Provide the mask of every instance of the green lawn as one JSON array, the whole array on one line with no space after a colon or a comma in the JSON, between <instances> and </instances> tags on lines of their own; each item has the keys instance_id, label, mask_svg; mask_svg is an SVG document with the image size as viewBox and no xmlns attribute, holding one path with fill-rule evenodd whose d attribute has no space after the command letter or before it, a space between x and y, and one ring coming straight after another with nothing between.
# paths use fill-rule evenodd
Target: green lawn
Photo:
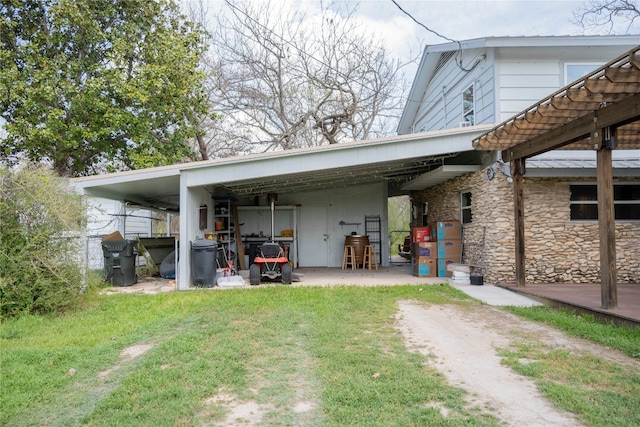
<instances>
[{"instance_id":1,"label":"green lawn","mask_svg":"<svg viewBox=\"0 0 640 427\"><path fill-rule=\"evenodd\" d=\"M498 422L486 409L464 405L464 390L449 386L441 374L425 365L423 356L406 350L399 332L394 326L397 300L411 299L433 304L479 304L449 286L355 287L269 287L250 289L206 290L149 296L133 295L92 296L81 309L51 317L27 316L1 324L0 425L24 426L211 425L226 418L230 402L249 405L259 414L263 425L360 426L493 426ZM618 383L614 388L606 372L584 385L575 385L575 378L568 374L557 383L550 381L539 384L541 389L557 394L555 387L575 387L588 396L607 390L606 400L595 409L573 404L572 410L590 425L606 425L606 406L640 408L640 377L621 368L612 369ZM631 424L640 421L631 409L621 416ZM539 368L545 373L557 368L553 361ZM580 361L591 370L593 361ZM607 325L614 336L618 329ZM513 356L504 354L506 364Z\"/></svg>"}]
</instances>

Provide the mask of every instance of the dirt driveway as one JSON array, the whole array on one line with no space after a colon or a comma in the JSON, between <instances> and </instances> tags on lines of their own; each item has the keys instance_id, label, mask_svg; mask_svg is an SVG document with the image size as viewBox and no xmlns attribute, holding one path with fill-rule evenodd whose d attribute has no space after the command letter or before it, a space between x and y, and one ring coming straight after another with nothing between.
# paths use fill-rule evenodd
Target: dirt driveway
<instances>
[{"instance_id":1,"label":"dirt driveway","mask_svg":"<svg viewBox=\"0 0 640 427\"><path fill-rule=\"evenodd\" d=\"M640 362L622 354L583 340L570 337L559 331L544 325L528 321L492 307L483 305L471 307L433 305L427 306L408 301L399 303L398 324L404 336L408 347L425 355L427 362L443 373L450 383L469 391L469 404L487 408L507 425L538 426L581 426L571 415L558 411L543 398L532 381L515 373L509 368L501 364L497 349L510 347L515 339L531 339L541 341L574 353L590 353L617 363L630 364L640 370Z\"/></svg>"}]
</instances>

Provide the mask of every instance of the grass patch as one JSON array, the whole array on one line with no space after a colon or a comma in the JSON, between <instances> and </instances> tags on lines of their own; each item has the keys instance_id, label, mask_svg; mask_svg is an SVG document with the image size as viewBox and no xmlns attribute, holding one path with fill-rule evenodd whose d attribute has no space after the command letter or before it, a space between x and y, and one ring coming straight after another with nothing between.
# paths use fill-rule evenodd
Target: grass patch
<instances>
[{"instance_id":1,"label":"grass patch","mask_svg":"<svg viewBox=\"0 0 640 427\"><path fill-rule=\"evenodd\" d=\"M637 409L640 405L640 374L636 366L614 364L592 354L579 354L553 348L542 343L520 342L515 350L504 350L501 354L505 363L521 374L534 378L540 391L559 408L576 414L581 422L590 426L621 426L640 425L640 413ZM603 324L588 316L577 316L572 312L544 307L510 307L509 310L523 317L548 324L573 336L590 340L613 349L619 350L631 357L640 357L640 328L618 327L612 324Z\"/></svg>"},{"instance_id":2,"label":"grass patch","mask_svg":"<svg viewBox=\"0 0 640 427\"><path fill-rule=\"evenodd\" d=\"M230 408L216 399L222 395L233 396L237 402L251 402L261 409L261 421L268 425L478 425L495 425L496 419L477 408L464 407L463 390L447 385L442 375L424 366L422 357L406 350L394 325L397 299L415 299L432 303L471 303L464 295L447 286L400 286L373 288L348 287L326 288L278 287L241 290L182 292L155 296L125 295L101 296L89 300L83 309L57 316L39 317L28 316L2 324L2 386L0 424L17 426L44 425L199 425L223 422ZM147 352L136 357L126 356L128 349L146 344ZM68 375L72 367L76 375Z\"/></svg>"},{"instance_id":3,"label":"grass patch","mask_svg":"<svg viewBox=\"0 0 640 427\"><path fill-rule=\"evenodd\" d=\"M430 304L460 304L471 308L481 306L450 286L429 286L357 287L267 287L218 291L204 290L157 295L88 295L81 309L50 316L26 316L1 323L0 425L24 426L59 425L111 426L116 425L179 425L250 424L248 417L256 417L265 425L344 426L492 426L499 423L486 409L466 406L464 390L448 385L443 375L424 363L424 356L407 350L395 323L398 300L415 300ZM535 343L524 343L503 353L504 361L519 372L535 379L543 392L558 405L577 414L586 425L627 425L640 424L634 409L640 406L639 373L592 358L572 355ZM252 409L233 422L227 422L235 407Z\"/></svg>"},{"instance_id":4,"label":"grass patch","mask_svg":"<svg viewBox=\"0 0 640 427\"><path fill-rule=\"evenodd\" d=\"M509 307L510 311L528 319L545 323L576 337L587 339L613 349L619 350L632 357L640 358L640 328L619 327L611 323L602 323L587 315L579 315L564 309L556 309L545 306L535 307Z\"/></svg>"},{"instance_id":5,"label":"grass patch","mask_svg":"<svg viewBox=\"0 0 640 427\"><path fill-rule=\"evenodd\" d=\"M558 350L542 345L521 344L513 351L505 350L501 352L504 362L520 374L534 378L540 391L559 408L577 415L582 423L592 426L621 426L640 425L640 414L637 410L640 405L640 375L636 367L613 364L593 355L576 354L563 350Z\"/></svg>"}]
</instances>

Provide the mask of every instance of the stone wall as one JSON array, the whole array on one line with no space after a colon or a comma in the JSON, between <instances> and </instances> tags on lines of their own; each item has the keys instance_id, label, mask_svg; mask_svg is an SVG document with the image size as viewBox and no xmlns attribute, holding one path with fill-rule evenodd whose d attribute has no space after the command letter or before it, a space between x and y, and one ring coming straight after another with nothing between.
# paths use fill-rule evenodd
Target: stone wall
<instances>
[{"instance_id":1,"label":"stone wall","mask_svg":"<svg viewBox=\"0 0 640 427\"><path fill-rule=\"evenodd\" d=\"M570 221L570 184L581 180L576 179L542 178L529 178L525 176L524 192L525 206L525 259L526 281L530 283L596 283L600 281L598 223L593 221ZM485 169L450 180L442 184L414 194L413 203L428 202L428 224L460 218L460 191L471 191L473 222L464 226L464 245L463 262L484 267L484 280L488 283L513 283L515 279L515 248L512 185L497 165L494 179L489 180ZM640 283L640 222L616 222L616 250L618 283Z\"/></svg>"}]
</instances>

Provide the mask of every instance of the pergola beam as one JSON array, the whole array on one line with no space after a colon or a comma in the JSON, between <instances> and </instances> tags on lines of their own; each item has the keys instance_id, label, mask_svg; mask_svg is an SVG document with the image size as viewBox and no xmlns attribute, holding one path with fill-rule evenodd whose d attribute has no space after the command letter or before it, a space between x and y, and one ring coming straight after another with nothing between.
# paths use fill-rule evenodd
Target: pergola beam
<instances>
[{"instance_id":1,"label":"pergola beam","mask_svg":"<svg viewBox=\"0 0 640 427\"><path fill-rule=\"evenodd\" d=\"M611 105L606 105L600 109L582 116L570 122L544 133L540 134L503 151L502 155L503 161L508 162L522 158L528 158L552 150L560 148L574 142L588 137L593 132L606 127L617 127L640 119L640 92Z\"/></svg>"}]
</instances>

